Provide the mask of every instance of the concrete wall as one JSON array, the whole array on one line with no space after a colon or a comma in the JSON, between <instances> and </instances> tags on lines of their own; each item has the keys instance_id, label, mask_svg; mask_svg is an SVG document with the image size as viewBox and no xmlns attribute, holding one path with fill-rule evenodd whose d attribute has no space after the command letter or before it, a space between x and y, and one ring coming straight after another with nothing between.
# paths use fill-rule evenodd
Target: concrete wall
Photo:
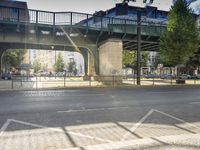
<instances>
[{"instance_id":1,"label":"concrete wall","mask_svg":"<svg viewBox=\"0 0 200 150\"><path fill-rule=\"evenodd\" d=\"M109 40L101 44L99 48L99 63L100 75L105 76L109 76L114 74L117 75L122 75L122 57L123 45L121 40L111 39L109 39Z\"/></svg>"}]
</instances>

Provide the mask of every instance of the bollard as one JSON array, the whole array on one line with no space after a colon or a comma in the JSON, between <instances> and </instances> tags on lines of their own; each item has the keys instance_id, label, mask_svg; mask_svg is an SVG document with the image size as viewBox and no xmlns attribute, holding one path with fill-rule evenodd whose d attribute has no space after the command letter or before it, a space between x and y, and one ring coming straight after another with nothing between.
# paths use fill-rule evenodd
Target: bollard
<instances>
[{"instance_id":1,"label":"bollard","mask_svg":"<svg viewBox=\"0 0 200 150\"><path fill-rule=\"evenodd\" d=\"M11 81L11 87L13 90L14 87L13 82L13 78Z\"/></svg>"},{"instance_id":2,"label":"bollard","mask_svg":"<svg viewBox=\"0 0 200 150\"><path fill-rule=\"evenodd\" d=\"M136 85L136 79L135 81L136 78L134 73L134 85Z\"/></svg>"},{"instance_id":3,"label":"bollard","mask_svg":"<svg viewBox=\"0 0 200 150\"><path fill-rule=\"evenodd\" d=\"M64 87L66 87L66 76L64 76Z\"/></svg>"},{"instance_id":4,"label":"bollard","mask_svg":"<svg viewBox=\"0 0 200 150\"><path fill-rule=\"evenodd\" d=\"M113 87L115 87L115 76L113 74L113 81L112 79L113 83Z\"/></svg>"},{"instance_id":5,"label":"bollard","mask_svg":"<svg viewBox=\"0 0 200 150\"><path fill-rule=\"evenodd\" d=\"M154 83L154 79L155 79L153 76L153 85L155 85Z\"/></svg>"},{"instance_id":6,"label":"bollard","mask_svg":"<svg viewBox=\"0 0 200 150\"><path fill-rule=\"evenodd\" d=\"M171 76L171 86L173 83L172 77Z\"/></svg>"},{"instance_id":7,"label":"bollard","mask_svg":"<svg viewBox=\"0 0 200 150\"><path fill-rule=\"evenodd\" d=\"M36 89L38 89L38 76L36 76Z\"/></svg>"},{"instance_id":8,"label":"bollard","mask_svg":"<svg viewBox=\"0 0 200 150\"><path fill-rule=\"evenodd\" d=\"M91 83L92 79L91 81L91 76L89 76L89 85L91 88Z\"/></svg>"}]
</instances>

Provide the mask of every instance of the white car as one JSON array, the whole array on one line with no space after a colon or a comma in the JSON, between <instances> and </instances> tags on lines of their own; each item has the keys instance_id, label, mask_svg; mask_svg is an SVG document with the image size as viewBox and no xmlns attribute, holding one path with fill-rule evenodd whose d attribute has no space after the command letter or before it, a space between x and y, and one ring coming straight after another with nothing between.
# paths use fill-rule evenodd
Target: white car
<instances>
[{"instance_id":1,"label":"white car","mask_svg":"<svg viewBox=\"0 0 200 150\"><path fill-rule=\"evenodd\" d=\"M191 79L191 75L185 74L183 74L178 77L181 79Z\"/></svg>"},{"instance_id":2,"label":"white car","mask_svg":"<svg viewBox=\"0 0 200 150\"><path fill-rule=\"evenodd\" d=\"M194 77L197 79L200 79L200 74L196 74Z\"/></svg>"}]
</instances>

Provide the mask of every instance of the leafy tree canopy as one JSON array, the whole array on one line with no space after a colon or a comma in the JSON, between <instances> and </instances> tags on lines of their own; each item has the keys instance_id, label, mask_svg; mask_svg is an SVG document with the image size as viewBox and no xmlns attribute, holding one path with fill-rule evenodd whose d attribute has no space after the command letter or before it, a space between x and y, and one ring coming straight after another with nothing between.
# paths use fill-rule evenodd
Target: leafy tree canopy
<instances>
[{"instance_id":1,"label":"leafy tree canopy","mask_svg":"<svg viewBox=\"0 0 200 150\"><path fill-rule=\"evenodd\" d=\"M64 69L64 61L62 56L61 53L59 53L55 63L54 66L55 72L62 72Z\"/></svg>"},{"instance_id":2,"label":"leafy tree canopy","mask_svg":"<svg viewBox=\"0 0 200 150\"><path fill-rule=\"evenodd\" d=\"M22 62L24 58L24 56L27 51L28 50L20 49L12 49L5 51L5 52L3 56L3 64L6 66L10 66L8 67L14 68L18 67Z\"/></svg>"},{"instance_id":3,"label":"leafy tree canopy","mask_svg":"<svg viewBox=\"0 0 200 150\"><path fill-rule=\"evenodd\" d=\"M36 73L40 70L41 70L41 64L37 58L33 63L33 66L32 66L34 70L35 74Z\"/></svg>"},{"instance_id":4,"label":"leafy tree canopy","mask_svg":"<svg viewBox=\"0 0 200 150\"><path fill-rule=\"evenodd\" d=\"M137 53L136 51L132 51L124 50L123 53L123 63L124 67L128 68L126 67L132 68L136 68L137 58ZM143 67L147 65L148 58L149 56L148 52L146 52L142 51L141 54L141 66L143 66Z\"/></svg>"},{"instance_id":5,"label":"leafy tree canopy","mask_svg":"<svg viewBox=\"0 0 200 150\"><path fill-rule=\"evenodd\" d=\"M199 44L199 36L197 28L196 22L192 14L192 11L185 0L177 0L176 3L172 7L169 13L168 19L168 23L166 32L162 35L161 39L160 48L160 55L163 60L166 64L174 66L182 64L185 64L198 48Z\"/></svg>"},{"instance_id":6,"label":"leafy tree canopy","mask_svg":"<svg viewBox=\"0 0 200 150\"><path fill-rule=\"evenodd\" d=\"M73 61L68 63L68 67L66 68L68 68L68 72L74 74L72 75L77 75L77 71L78 71L76 68L76 63L77 62Z\"/></svg>"}]
</instances>

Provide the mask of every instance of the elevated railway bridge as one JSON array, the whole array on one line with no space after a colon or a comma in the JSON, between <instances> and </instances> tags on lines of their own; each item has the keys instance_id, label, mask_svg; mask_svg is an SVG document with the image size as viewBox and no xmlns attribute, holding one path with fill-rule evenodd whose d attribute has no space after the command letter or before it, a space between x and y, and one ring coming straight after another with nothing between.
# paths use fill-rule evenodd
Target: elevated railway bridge
<instances>
[{"instance_id":1,"label":"elevated railway bridge","mask_svg":"<svg viewBox=\"0 0 200 150\"><path fill-rule=\"evenodd\" d=\"M38 49L51 50L54 46L54 50L73 51L78 51L83 55L85 62L85 70L88 75L92 75L96 74L101 75L111 75L114 70L119 73L122 69L122 50L137 50L137 21L135 20L122 19L109 17L105 17L75 12L53 12L37 10L26 9L7 7L0 7L0 50L1 54L8 49ZM166 24L141 21L141 49L144 51L157 51L159 48L159 41L160 37L166 28Z\"/></svg>"}]
</instances>

